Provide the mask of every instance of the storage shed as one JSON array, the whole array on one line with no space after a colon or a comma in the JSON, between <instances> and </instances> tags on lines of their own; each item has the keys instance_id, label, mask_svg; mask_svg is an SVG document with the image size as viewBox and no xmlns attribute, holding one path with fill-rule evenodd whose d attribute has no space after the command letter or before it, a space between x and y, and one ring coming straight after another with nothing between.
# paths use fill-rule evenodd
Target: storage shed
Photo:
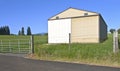
<instances>
[{"instance_id":1,"label":"storage shed","mask_svg":"<svg viewBox=\"0 0 120 71\"><path fill-rule=\"evenodd\" d=\"M101 14L95 12L84 10L82 10L74 8L70 8L66 10L48 19L48 43L69 43L69 39L70 37L70 42L73 43L98 43L104 41L107 37L107 25L104 20L102 16L101 15ZM70 36L69 37L69 32L72 35Z\"/></svg>"}]
</instances>

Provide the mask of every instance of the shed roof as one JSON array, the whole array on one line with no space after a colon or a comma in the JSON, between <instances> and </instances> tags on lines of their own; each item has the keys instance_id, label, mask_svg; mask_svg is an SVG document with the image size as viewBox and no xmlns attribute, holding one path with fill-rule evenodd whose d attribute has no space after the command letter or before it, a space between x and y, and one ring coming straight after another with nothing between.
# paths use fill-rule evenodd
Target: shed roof
<instances>
[{"instance_id":1,"label":"shed roof","mask_svg":"<svg viewBox=\"0 0 120 71\"><path fill-rule=\"evenodd\" d=\"M85 10L73 8L69 7L71 8L69 8L59 13L54 16L53 15L50 19L49 17L49 20L61 19L64 18L70 18L75 17L79 17L83 16L81 17L86 16L99 15L99 13Z\"/></svg>"}]
</instances>

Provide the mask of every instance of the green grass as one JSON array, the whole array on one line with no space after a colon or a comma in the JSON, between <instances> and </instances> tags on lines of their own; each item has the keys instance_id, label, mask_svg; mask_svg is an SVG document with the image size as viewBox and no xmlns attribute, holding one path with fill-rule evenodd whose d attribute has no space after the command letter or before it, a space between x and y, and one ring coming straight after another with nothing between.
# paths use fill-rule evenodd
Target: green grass
<instances>
[{"instance_id":1,"label":"green grass","mask_svg":"<svg viewBox=\"0 0 120 71\"><path fill-rule=\"evenodd\" d=\"M47 44L47 36L43 36L40 38L39 36L39 40L38 42L37 45L35 44L35 53L38 57L40 59L49 60L66 61L75 62L88 63L97 64L108 65L112 65L116 66L120 65L120 52L116 54L114 54L112 49L113 45L112 46L113 42L112 42L113 40L112 35L109 34L108 37L108 39L102 43L98 43L92 44L94 43L86 44L88 43L84 44L81 44L77 43L71 44L71 46L69 50L69 45L67 44L53 44L51 45ZM39 42L39 41L43 41L41 42ZM35 38L37 38L36 36ZM36 42L37 42L38 41L35 41Z\"/></svg>"}]
</instances>

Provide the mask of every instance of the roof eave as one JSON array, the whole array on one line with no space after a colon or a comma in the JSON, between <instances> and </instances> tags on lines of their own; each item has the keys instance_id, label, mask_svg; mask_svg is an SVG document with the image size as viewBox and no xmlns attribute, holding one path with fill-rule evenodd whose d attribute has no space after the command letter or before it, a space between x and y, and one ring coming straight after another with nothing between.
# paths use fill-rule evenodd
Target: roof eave
<instances>
[{"instance_id":1,"label":"roof eave","mask_svg":"<svg viewBox=\"0 0 120 71\"><path fill-rule=\"evenodd\" d=\"M47 19L50 20L57 20L64 19L68 19L79 18L87 17L96 16L100 16L100 14L95 14L97 15L94 15L82 16L70 17L63 18L55 19Z\"/></svg>"},{"instance_id":2,"label":"roof eave","mask_svg":"<svg viewBox=\"0 0 120 71\"><path fill-rule=\"evenodd\" d=\"M82 9L79 9L70 7L66 9L61 12L60 12L57 14L49 18L48 20L54 17L67 10L71 8L73 9L85 11L95 13L99 15L99 13L95 12Z\"/></svg>"}]
</instances>

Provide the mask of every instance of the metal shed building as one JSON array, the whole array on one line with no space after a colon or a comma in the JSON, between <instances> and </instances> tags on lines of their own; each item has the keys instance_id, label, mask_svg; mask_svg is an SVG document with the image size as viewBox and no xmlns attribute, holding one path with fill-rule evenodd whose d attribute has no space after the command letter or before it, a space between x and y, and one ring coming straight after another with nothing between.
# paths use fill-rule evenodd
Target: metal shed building
<instances>
[{"instance_id":1,"label":"metal shed building","mask_svg":"<svg viewBox=\"0 0 120 71\"><path fill-rule=\"evenodd\" d=\"M71 43L98 43L104 41L107 37L107 25L104 20L102 16L98 13L84 10L82 10L74 8L70 8L54 16L49 19L48 20L48 43L69 43L69 33L71 34L70 39L71 39Z\"/></svg>"}]
</instances>

